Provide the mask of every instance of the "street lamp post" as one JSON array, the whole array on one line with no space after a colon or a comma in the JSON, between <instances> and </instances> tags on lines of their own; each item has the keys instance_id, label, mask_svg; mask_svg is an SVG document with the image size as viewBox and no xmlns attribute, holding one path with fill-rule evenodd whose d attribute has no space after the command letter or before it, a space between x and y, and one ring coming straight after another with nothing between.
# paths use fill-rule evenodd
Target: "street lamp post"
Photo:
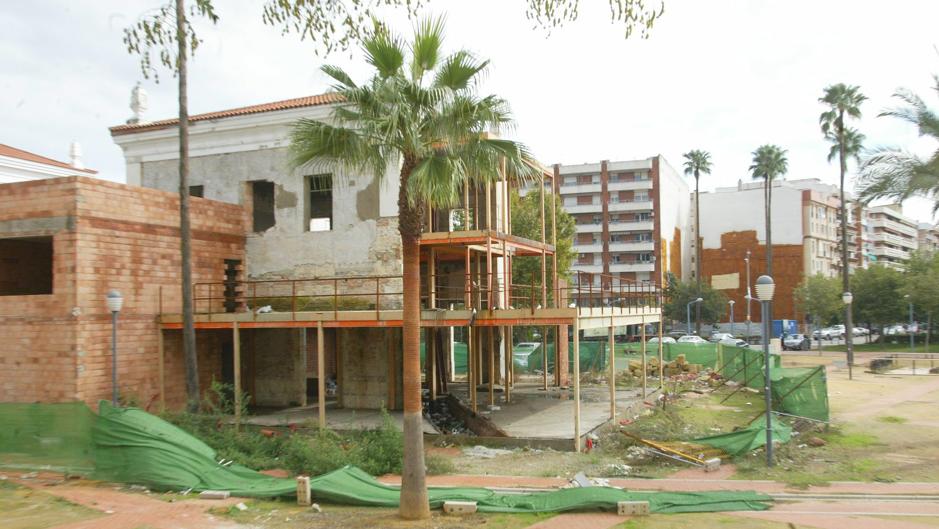
<instances>
[{"instance_id":1,"label":"street lamp post","mask_svg":"<svg viewBox=\"0 0 939 529\"><path fill-rule=\"evenodd\" d=\"M769 319L764 316L762 320L763 326L763 345L765 370L764 375L764 385L766 432L766 448L767 466L773 466L772 408L770 363L770 342L769 337L771 332ZM768 314L773 297L775 286L773 279L769 276L763 275L757 279L756 284L757 297L761 303L761 314Z\"/></svg>"},{"instance_id":2,"label":"street lamp post","mask_svg":"<svg viewBox=\"0 0 939 529\"><path fill-rule=\"evenodd\" d=\"M914 306L911 298L909 294L903 296L908 300L909 312L909 322L908 331L910 347L910 353L915 352L914 337L913 329L914 323Z\"/></svg>"},{"instance_id":3,"label":"street lamp post","mask_svg":"<svg viewBox=\"0 0 939 529\"><path fill-rule=\"evenodd\" d=\"M747 335L745 339L749 344L751 333L750 325L751 323L751 305L752 297L750 289L750 252L749 248L746 252L745 260L746 268L746 281L747 289L745 299L747 303L746 322L746 331Z\"/></svg>"},{"instance_id":4,"label":"street lamp post","mask_svg":"<svg viewBox=\"0 0 939 529\"><path fill-rule=\"evenodd\" d=\"M848 342L846 338L847 362L849 380L853 379L852 369L854 358L852 343ZM853 308L849 307L853 301L853 294L850 292L844 292L842 295L842 299L843 303L849 311ZM850 332L853 338L854 328L845 328L845 336L847 337Z\"/></svg>"},{"instance_id":5,"label":"street lamp post","mask_svg":"<svg viewBox=\"0 0 939 529\"><path fill-rule=\"evenodd\" d=\"M735 302L734 300L730 300L728 301L730 308L730 333L733 337L734 335L734 306Z\"/></svg>"},{"instance_id":6,"label":"street lamp post","mask_svg":"<svg viewBox=\"0 0 939 529\"><path fill-rule=\"evenodd\" d=\"M691 306L697 303L703 302L703 298L699 297L698 298L690 302L686 306L686 315L688 328L687 332L689 335L692 334L691 327Z\"/></svg>"},{"instance_id":7,"label":"street lamp post","mask_svg":"<svg viewBox=\"0 0 939 529\"><path fill-rule=\"evenodd\" d=\"M117 318L123 303L123 299L119 291L112 290L107 293L106 301L108 310L111 312L112 318L112 405L118 406L119 397L117 367Z\"/></svg>"}]
</instances>

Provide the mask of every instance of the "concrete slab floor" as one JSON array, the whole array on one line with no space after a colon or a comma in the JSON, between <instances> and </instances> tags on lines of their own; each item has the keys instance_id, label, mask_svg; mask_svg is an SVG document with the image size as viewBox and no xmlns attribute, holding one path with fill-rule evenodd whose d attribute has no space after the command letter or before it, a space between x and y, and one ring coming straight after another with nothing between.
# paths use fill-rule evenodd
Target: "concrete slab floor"
<instances>
[{"instance_id":1,"label":"concrete slab floor","mask_svg":"<svg viewBox=\"0 0 939 529\"><path fill-rule=\"evenodd\" d=\"M283 409L275 412L249 416L244 419L244 423L261 426L272 426L283 427L293 424L302 427L315 427L318 423L319 412L317 405L310 405ZM382 425L382 411L375 410L335 408L328 405L326 412L327 427L337 431L345 431L376 428ZM403 412L391 410L388 414L400 431L403 426ZM436 434L441 433L425 418L423 422L424 434Z\"/></svg>"},{"instance_id":2,"label":"concrete slab floor","mask_svg":"<svg viewBox=\"0 0 939 529\"><path fill-rule=\"evenodd\" d=\"M542 439L574 439L574 403L572 399L573 391L549 386L547 391L542 390L540 384L518 384L511 391L511 403L505 403L501 390L494 395L499 410L488 411L488 391L479 390L477 394L478 412L512 437ZM582 386L581 391L581 433L585 434L609 420L609 389L604 386ZM620 389L616 391L617 417L632 416L626 411L641 406L641 389ZM449 390L465 404L469 404L469 393L466 384L452 383Z\"/></svg>"}]
</instances>

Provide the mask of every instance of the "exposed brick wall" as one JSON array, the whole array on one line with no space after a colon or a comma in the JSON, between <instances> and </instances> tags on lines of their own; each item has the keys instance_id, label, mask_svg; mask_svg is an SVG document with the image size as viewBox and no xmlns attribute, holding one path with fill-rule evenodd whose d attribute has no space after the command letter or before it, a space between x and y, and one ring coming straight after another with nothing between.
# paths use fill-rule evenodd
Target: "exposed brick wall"
<instances>
[{"instance_id":1,"label":"exposed brick wall","mask_svg":"<svg viewBox=\"0 0 939 529\"><path fill-rule=\"evenodd\" d=\"M753 229L745 231L724 233L721 237L721 248L702 248L702 276L708 282L713 275L739 273L740 285L738 289L721 291L730 299L735 300L735 318L740 321L745 321L746 307L746 267L744 259L748 248L751 252L750 272L752 284L766 270L766 247L758 242L756 233ZM773 307L773 319L798 319L794 301L794 291L802 281L804 276L803 245L773 245L773 278L776 285ZM752 304L752 320L761 321L759 303L755 301Z\"/></svg>"},{"instance_id":2,"label":"exposed brick wall","mask_svg":"<svg viewBox=\"0 0 939 529\"><path fill-rule=\"evenodd\" d=\"M179 312L181 301L177 194L80 177L71 177L30 182L0 185L0 237L53 235L54 287L52 295L0 296L0 341L17 344L0 351L0 401L47 401L84 400L90 404L111 395L111 324L104 300L108 289L120 289L125 301L119 320L119 384L122 392L133 396L144 405L158 390L158 313L163 312ZM225 258L244 259L244 212L240 206L193 198L191 212L193 240L193 281L222 281ZM169 393L178 378L173 374L172 339L168 339L166 374L168 403L177 399ZM199 374L205 376L215 369L207 358Z\"/></svg>"}]
</instances>

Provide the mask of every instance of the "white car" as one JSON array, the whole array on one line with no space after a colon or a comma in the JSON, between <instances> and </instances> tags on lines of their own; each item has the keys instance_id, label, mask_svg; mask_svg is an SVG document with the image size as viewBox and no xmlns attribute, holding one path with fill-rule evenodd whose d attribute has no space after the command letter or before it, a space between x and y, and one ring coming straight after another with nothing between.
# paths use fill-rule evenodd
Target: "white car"
<instances>
[{"instance_id":1,"label":"white car","mask_svg":"<svg viewBox=\"0 0 939 529\"><path fill-rule=\"evenodd\" d=\"M663 344L673 344L677 341L671 337L665 336L661 339ZM659 337L653 337L647 340L647 344L659 344Z\"/></svg>"},{"instance_id":2,"label":"white car","mask_svg":"<svg viewBox=\"0 0 939 529\"><path fill-rule=\"evenodd\" d=\"M712 333L708 340L713 343L717 343L722 341L726 339L732 339L734 336L729 333Z\"/></svg>"},{"instance_id":3,"label":"white car","mask_svg":"<svg viewBox=\"0 0 939 529\"><path fill-rule=\"evenodd\" d=\"M686 335L681 337L677 341L677 343L686 343L696 345L708 344L708 342L702 338L696 335Z\"/></svg>"},{"instance_id":4,"label":"white car","mask_svg":"<svg viewBox=\"0 0 939 529\"><path fill-rule=\"evenodd\" d=\"M744 340L740 339L732 338L724 338L719 343L724 346L730 346L734 347L747 348L749 347L749 343Z\"/></svg>"}]
</instances>

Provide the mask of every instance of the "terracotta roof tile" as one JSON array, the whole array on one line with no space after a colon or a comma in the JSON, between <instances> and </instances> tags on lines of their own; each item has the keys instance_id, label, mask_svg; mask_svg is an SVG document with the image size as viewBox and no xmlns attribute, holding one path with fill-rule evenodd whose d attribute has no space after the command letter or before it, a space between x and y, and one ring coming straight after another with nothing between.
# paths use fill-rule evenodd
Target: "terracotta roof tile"
<instances>
[{"instance_id":1,"label":"terracotta roof tile","mask_svg":"<svg viewBox=\"0 0 939 529\"><path fill-rule=\"evenodd\" d=\"M225 110L194 115L189 116L190 122L194 122L260 113L298 108L324 105L338 102L342 100L340 95L332 93L323 94L303 97ZM110 127L111 135L119 135L167 128L178 125L178 118L134 124L127 124Z\"/></svg>"},{"instance_id":2,"label":"terracotta roof tile","mask_svg":"<svg viewBox=\"0 0 939 529\"><path fill-rule=\"evenodd\" d=\"M32 162L68 169L89 174L97 174L97 171L92 169L80 169L70 165L68 163L56 160L26 151L4 144L0 144L0 156L4 156Z\"/></svg>"}]
</instances>

